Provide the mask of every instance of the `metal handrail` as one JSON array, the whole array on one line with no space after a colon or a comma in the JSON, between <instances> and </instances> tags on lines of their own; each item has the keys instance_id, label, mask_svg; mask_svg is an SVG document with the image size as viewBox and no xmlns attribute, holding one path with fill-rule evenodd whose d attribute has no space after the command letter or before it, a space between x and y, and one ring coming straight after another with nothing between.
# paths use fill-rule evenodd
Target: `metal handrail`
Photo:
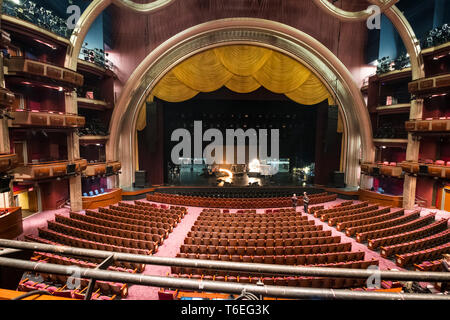
<instances>
[{"instance_id":1,"label":"metal handrail","mask_svg":"<svg viewBox=\"0 0 450 320\"><path fill-rule=\"evenodd\" d=\"M161 257L123 253L114 253L106 251L50 245L30 242L0 239L0 247L32 251L37 251L76 256L80 256L105 260L112 256L114 261L123 261L144 264L165 266L188 267L199 269L204 269L234 271L238 271L257 274L271 274L289 276L298 276L360 278L366 279L372 276L376 275L385 280L415 281L428 282L432 281L441 282L450 282L450 273L442 272L393 271L385 271L370 269L366 270L360 269L329 268L323 267L306 267L252 263L248 263L194 259Z\"/></svg>"},{"instance_id":2,"label":"metal handrail","mask_svg":"<svg viewBox=\"0 0 450 320\"><path fill-rule=\"evenodd\" d=\"M175 288L189 290L234 294L239 294L246 292L271 297L299 299L318 298L326 299L381 300L446 300L450 301L450 296L445 295L427 294L394 293L341 290L291 287L266 285L258 285L234 283L218 281L209 281L166 277L126 273L94 269L78 268L78 272L77 276L90 279L150 286L154 287ZM73 267L44 263L40 263L0 257L0 266L24 270L70 276L74 276L74 272Z\"/></svg>"}]
</instances>

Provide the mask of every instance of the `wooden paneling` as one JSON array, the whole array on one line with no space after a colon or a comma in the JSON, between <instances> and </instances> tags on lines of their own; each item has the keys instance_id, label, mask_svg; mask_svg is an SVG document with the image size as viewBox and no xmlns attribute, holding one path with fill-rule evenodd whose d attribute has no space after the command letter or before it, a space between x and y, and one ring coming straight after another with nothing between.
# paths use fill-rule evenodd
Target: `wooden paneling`
<instances>
[{"instance_id":1,"label":"wooden paneling","mask_svg":"<svg viewBox=\"0 0 450 320\"><path fill-rule=\"evenodd\" d=\"M8 210L9 212L0 216L0 238L7 239L12 239L16 238L23 232L22 217L21 207L16 207L14 208L9 208Z\"/></svg>"},{"instance_id":2,"label":"wooden paneling","mask_svg":"<svg viewBox=\"0 0 450 320\"><path fill-rule=\"evenodd\" d=\"M60 67L48 64L43 62L26 59L23 57L12 57L4 61L8 69L7 75L20 75L25 76L30 75L42 77L51 79L52 81L55 80L63 84L71 86L82 86L84 82L84 77L80 74L65 68Z\"/></svg>"},{"instance_id":3,"label":"wooden paneling","mask_svg":"<svg viewBox=\"0 0 450 320\"><path fill-rule=\"evenodd\" d=\"M122 200L122 189L112 189L111 191L97 196L87 197L82 197L83 209L95 209L117 203Z\"/></svg>"},{"instance_id":4,"label":"wooden paneling","mask_svg":"<svg viewBox=\"0 0 450 320\"><path fill-rule=\"evenodd\" d=\"M379 194L379 193L367 190L360 189L359 192L359 200L364 201L368 201L371 203L382 205L384 206L401 207L403 206L403 196L395 196L383 194Z\"/></svg>"},{"instance_id":5,"label":"wooden paneling","mask_svg":"<svg viewBox=\"0 0 450 320\"><path fill-rule=\"evenodd\" d=\"M35 112L29 111L23 110L25 111L15 111L11 112L12 117L13 115L14 120L8 120L9 126L22 127L34 126L39 127L52 127L73 128L84 127L85 123L85 117L80 116L61 114L63 115L46 112Z\"/></svg>"}]
</instances>

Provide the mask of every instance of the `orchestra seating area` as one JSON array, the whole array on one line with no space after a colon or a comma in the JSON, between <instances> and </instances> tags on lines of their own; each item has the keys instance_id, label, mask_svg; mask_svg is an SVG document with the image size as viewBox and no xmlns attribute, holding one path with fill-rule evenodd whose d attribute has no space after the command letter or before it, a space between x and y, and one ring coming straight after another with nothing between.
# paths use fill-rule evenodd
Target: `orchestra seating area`
<instances>
[{"instance_id":1,"label":"orchestra seating area","mask_svg":"<svg viewBox=\"0 0 450 320\"><path fill-rule=\"evenodd\" d=\"M372 265L378 266L378 260L366 260L364 251L352 251L352 242L343 242L340 236L333 236L331 231L324 231L323 226L318 225L303 212L296 212L294 208L265 210L265 213L256 213L256 210L238 210L231 214L229 210L209 209L204 209L192 227L180 248L180 252L177 256L182 258L270 264L312 266L361 269L366 269ZM172 276L184 278L245 283L257 283L261 281L265 284L322 288L348 288L365 286L365 281L339 278L287 277L279 277L261 274L245 274L236 272L214 271L190 268L172 267Z\"/></svg>"},{"instance_id":2,"label":"orchestra seating area","mask_svg":"<svg viewBox=\"0 0 450 320\"><path fill-rule=\"evenodd\" d=\"M73 212L68 216L56 214L54 220L47 222L47 228L38 228L38 235L26 234L25 239L29 241L55 245L60 245L115 252L149 255L157 252L159 247L188 212L184 207L149 204L151 203L136 200L135 203L120 202L107 208L99 208L99 210L86 210L85 214ZM83 299L88 283L88 279L81 279L79 286L73 289L66 288L67 277L40 273L32 278L24 279L19 286L20 290L29 291L39 289L48 291L57 296ZM36 252L31 260L47 263L76 266L87 268L96 268L101 261L95 259L83 260L61 255L40 252ZM118 297L125 298L128 293L128 284L97 281L95 289L94 299L107 300ZM107 270L134 273L144 272L144 265L140 264L123 262L116 262Z\"/></svg>"},{"instance_id":3,"label":"orchestra seating area","mask_svg":"<svg viewBox=\"0 0 450 320\"><path fill-rule=\"evenodd\" d=\"M291 201L292 193L290 196L278 197L256 198L252 197L248 198L222 198L194 196L186 196L175 194L155 193L153 194L147 194L147 200L161 203L165 203L175 205L183 205L208 208L243 208L248 209L255 208L279 208L292 206L292 199ZM325 192L324 193L310 194L309 196L310 200L309 204L317 204L336 200L337 196L336 194L329 194ZM303 197L299 195L297 205L299 206L303 205Z\"/></svg>"},{"instance_id":4,"label":"orchestra seating area","mask_svg":"<svg viewBox=\"0 0 450 320\"><path fill-rule=\"evenodd\" d=\"M399 267L414 267L418 270L424 270L431 269L430 264L434 266L433 260L441 258L443 254L450 254L450 228L448 228L448 218L436 220L434 212L421 217L420 211L414 211L406 214L404 209L386 207L382 207L364 202L356 204L346 205L335 208L328 209L312 207L310 213L349 236L354 236L359 243L367 243L368 248L375 251L379 251L382 257L394 260Z\"/></svg>"}]
</instances>

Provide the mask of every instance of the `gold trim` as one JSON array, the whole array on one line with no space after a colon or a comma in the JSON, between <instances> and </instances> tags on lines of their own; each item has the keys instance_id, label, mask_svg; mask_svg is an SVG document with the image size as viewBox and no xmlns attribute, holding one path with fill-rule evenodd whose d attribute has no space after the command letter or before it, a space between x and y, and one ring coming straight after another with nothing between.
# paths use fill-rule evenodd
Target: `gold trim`
<instances>
[{"instance_id":1,"label":"gold trim","mask_svg":"<svg viewBox=\"0 0 450 320\"><path fill-rule=\"evenodd\" d=\"M313 0L314 3L320 8L325 11L329 14L343 21L347 21L354 22L359 21L366 20L375 13L373 10L368 9L356 12L347 11L340 8L336 6L332 3L327 0ZM368 0L374 5L380 6L380 12L383 12L391 7L400 0L386 0L382 1L378 0Z\"/></svg>"}]
</instances>

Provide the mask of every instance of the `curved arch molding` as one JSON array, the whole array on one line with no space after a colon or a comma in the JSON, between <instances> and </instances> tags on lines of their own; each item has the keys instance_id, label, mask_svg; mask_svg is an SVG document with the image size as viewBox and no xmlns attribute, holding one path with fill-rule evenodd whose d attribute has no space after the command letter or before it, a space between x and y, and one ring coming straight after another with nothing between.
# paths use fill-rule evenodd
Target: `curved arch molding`
<instances>
[{"instance_id":1,"label":"curved arch molding","mask_svg":"<svg viewBox=\"0 0 450 320\"><path fill-rule=\"evenodd\" d=\"M97 18L110 4L114 4L125 9L131 10L135 12L144 13L150 13L161 9L173 3L176 0L157 0L150 3L143 4L139 4L129 0L93 0L82 14L71 36L70 41L71 44L66 54L65 67L74 70L77 68L77 60L85 38L91 26Z\"/></svg>"},{"instance_id":2,"label":"curved arch molding","mask_svg":"<svg viewBox=\"0 0 450 320\"><path fill-rule=\"evenodd\" d=\"M371 3L380 7L380 12L384 13L394 26L402 39L411 60L412 78L415 80L424 77L424 69L422 56L420 54L421 49L420 44L411 26L403 14L394 4L400 0L367 0ZM327 0L313 0L316 5L330 15L342 21L354 22L366 20L373 14L372 10L367 9L363 11L352 12L340 9Z\"/></svg>"},{"instance_id":3,"label":"curved arch molding","mask_svg":"<svg viewBox=\"0 0 450 320\"><path fill-rule=\"evenodd\" d=\"M292 57L310 68L334 95L335 100L339 104L345 132L344 153L344 158L346 177L346 183L350 186L358 186L360 156L365 161L372 161L374 157L374 146L372 140L372 132L370 119L361 92L354 82L351 74L335 55L318 41L303 32L283 24L268 20L245 18L233 18L213 21L198 25L184 31L166 41L148 55L135 70L126 84L119 100L115 107L110 126L110 138L107 145L107 158L112 159L120 159L122 165L121 186L126 187L132 185L134 172L133 149L135 137L136 124L139 112L139 108L161 78L175 66L195 54L215 47L233 44L246 44L263 46L283 53Z\"/></svg>"}]
</instances>

